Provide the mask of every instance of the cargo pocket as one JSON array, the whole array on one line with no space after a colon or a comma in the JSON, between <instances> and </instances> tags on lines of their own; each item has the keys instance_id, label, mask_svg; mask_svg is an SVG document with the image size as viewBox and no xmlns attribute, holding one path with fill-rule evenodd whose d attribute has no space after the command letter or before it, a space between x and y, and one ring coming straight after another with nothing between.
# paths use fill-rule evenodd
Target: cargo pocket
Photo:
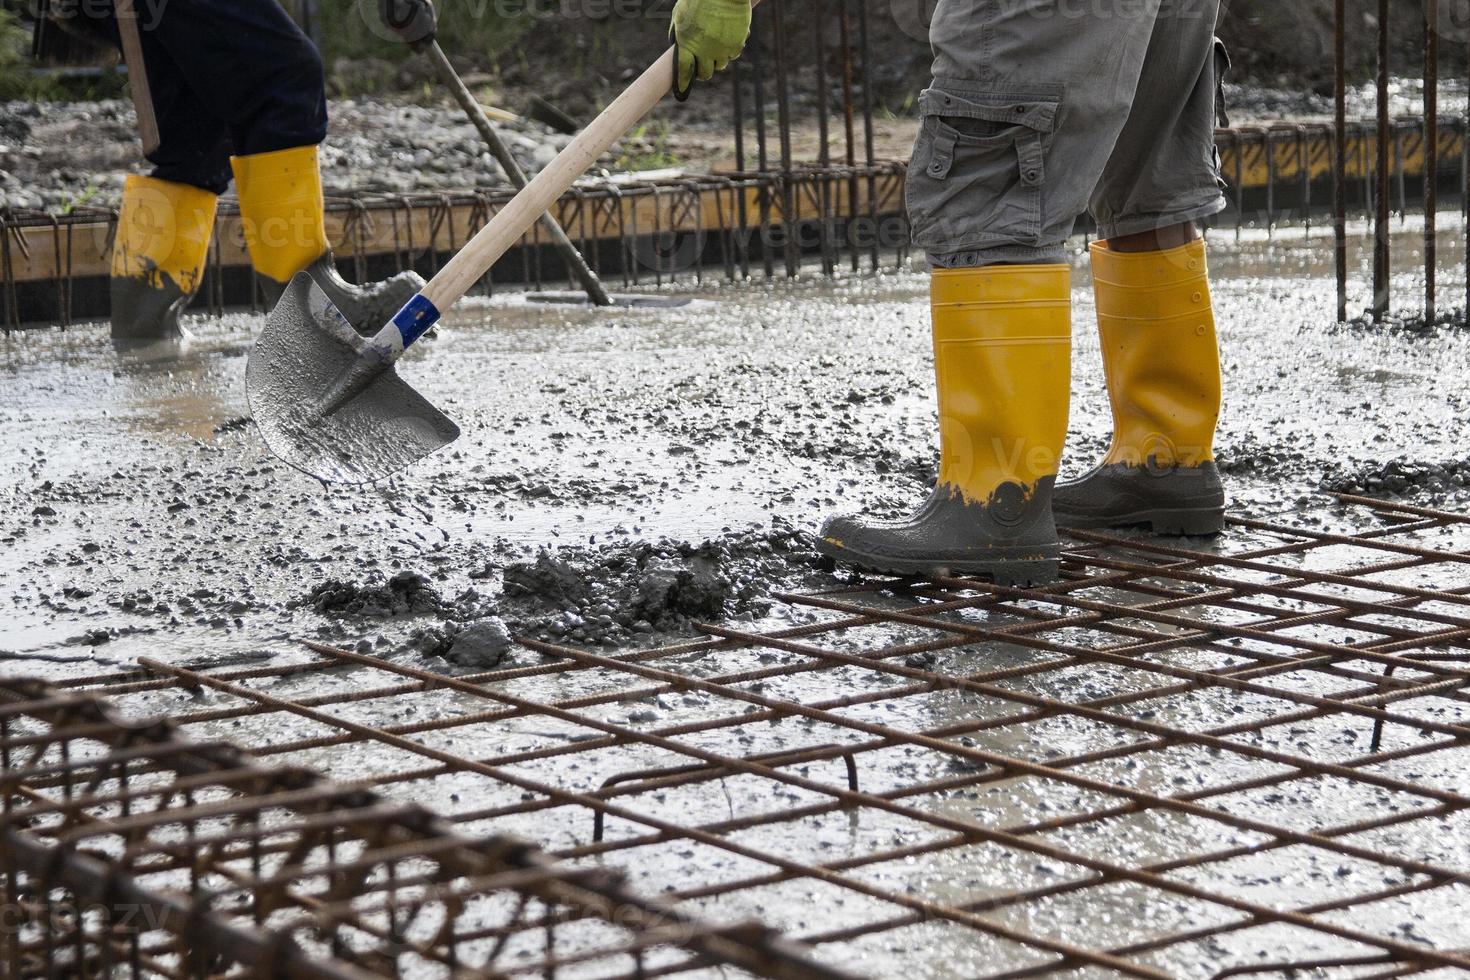
<instances>
[{"instance_id":1,"label":"cargo pocket","mask_svg":"<svg viewBox=\"0 0 1470 980\"><path fill-rule=\"evenodd\" d=\"M909 172L906 194L913 240L918 247L941 252L1010 244L1039 245L1043 232L1043 198L1046 181L1046 152L1056 125L1061 95L1029 93L956 94L931 87L920 96L921 126Z\"/></svg>"},{"instance_id":2,"label":"cargo pocket","mask_svg":"<svg viewBox=\"0 0 1470 980\"><path fill-rule=\"evenodd\" d=\"M1221 39L1216 37L1214 41L1213 62L1215 85L1216 124L1221 128L1230 128L1230 123L1224 85L1232 63L1227 47Z\"/></svg>"}]
</instances>

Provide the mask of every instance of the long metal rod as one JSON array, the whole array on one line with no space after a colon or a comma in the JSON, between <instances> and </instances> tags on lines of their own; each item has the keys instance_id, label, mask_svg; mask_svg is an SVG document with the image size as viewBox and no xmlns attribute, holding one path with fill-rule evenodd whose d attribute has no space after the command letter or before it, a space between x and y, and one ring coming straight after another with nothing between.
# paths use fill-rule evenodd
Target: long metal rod
<instances>
[{"instance_id":1,"label":"long metal rod","mask_svg":"<svg viewBox=\"0 0 1470 980\"><path fill-rule=\"evenodd\" d=\"M860 226L858 215L859 184L851 175L856 174L856 156L853 40L850 9L854 0L839 0L839 33L841 59L844 147L843 160L850 176L847 181L848 199L846 227L846 241L850 255L850 272L857 273L860 266L860 253L857 230Z\"/></svg>"},{"instance_id":2,"label":"long metal rod","mask_svg":"<svg viewBox=\"0 0 1470 980\"><path fill-rule=\"evenodd\" d=\"M871 795L842 789L756 763L726 757L685 744L665 746L696 758L811 791L835 795L855 805L864 805L1017 848L1042 857L1113 874L1179 895L1223 904L1256 916L1307 927L1353 941L1362 941L1363 933L1321 920L1198 889L1181 881L1146 874L966 821L945 818ZM1317 835L1264 825L1250 819L1141 790L1112 786L1084 776L1058 772L1050 767L946 741L910 736L910 744L950 753L1020 774L1028 773L1060 781L1095 792L1100 791L1201 816L1246 830L1319 846L1327 842ZM752 705L771 707L778 703L764 696L649 667L625 668L640 676L678 681L690 690L705 691ZM1446 873L1435 867L1338 842L1334 847L1344 855L1399 866L1436 877ZM1438 953L1377 937L1372 942L1395 953L1438 964L1470 966L1470 958ZM318 647L318 652L407 676L419 674L416 669L345 651ZM782 643L781 647L798 647L803 655L861 667L867 660L806 644ZM1134 963L1087 951L1085 960L1140 976L1155 975L1153 971ZM510 704L521 699L489 688L446 680L447 687ZM547 644L535 644L539 648L589 664L608 666L607 657ZM856 731L882 736L889 730L883 725L846 718L846 725ZM821 713L788 700L780 705L790 715L820 719ZM587 716L567 713L564 720L597 730L607 725ZM917 677L929 674L924 670L885 663L884 672ZM666 740L636 732L635 738L655 746ZM1031 942L1060 952L1056 944L1033 937ZM259 698L261 694L238 689L232 693ZM1020 693L1008 690L1005 697L1026 700ZM402 747L422 752L422 747L410 742ZM651 824L649 817L639 814L634 820ZM757 641L759 637L730 631Z\"/></svg>"},{"instance_id":3,"label":"long metal rod","mask_svg":"<svg viewBox=\"0 0 1470 980\"><path fill-rule=\"evenodd\" d=\"M1346 88L1345 0L1335 0L1334 22L1335 108L1333 167L1334 249L1337 292L1337 321L1344 322L1348 319L1347 190L1346 157L1347 153Z\"/></svg>"},{"instance_id":4,"label":"long metal rod","mask_svg":"<svg viewBox=\"0 0 1470 980\"><path fill-rule=\"evenodd\" d=\"M1424 185L1425 219L1424 244L1425 295L1424 306L1426 323L1432 325L1437 318L1437 227L1439 164L1439 54L1440 0L1426 0L1424 22L1424 132L1425 148Z\"/></svg>"},{"instance_id":5,"label":"long metal rod","mask_svg":"<svg viewBox=\"0 0 1470 980\"><path fill-rule=\"evenodd\" d=\"M794 278L800 272L800 260L794 188L792 179L794 167L791 127L792 123L786 37L786 22L781 4L772 4L771 19L776 76L776 92L779 138L783 257L787 278Z\"/></svg>"},{"instance_id":6,"label":"long metal rod","mask_svg":"<svg viewBox=\"0 0 1470 980\"><path fill-rule=\"evenodd\" d=\"M1395 133L1390 114L1390 0L1378 0L1376 109L1377 114L1375 210L1373 279L1374 285L1373 314L1378 321L1387 316L1391 303L1391 204L1390 193L1392 169L1391 144Z\"/></svg>"},{"instance_id":7,"label":"long metal rod","mask_svg":"<svg viewBox=\"0 0 1470 980\"><path fill-rule=\"evenodd\" d=\"M864 158L870 173L876 159L874 127L874 106L872 88L874 69L870 31L869 4L864 0L856 0L858 11L858 43L860 52ZM880 248L884 237L879 226L876 179L870 175L867 180L868 210L867 218L868 222L867 232L870 242L871 270L876 271L880 264Z\"/></svg>"},{"instance_id":8,"label":"long metal rod","mask_svg":"<svg viewBox=\"0 0 1470 980\"><path fill-rule=\"evenodd\" d=\"M432 37L413 46L425 53L445 86L473 124L507 177L518 190L527 186L528 179L518 162L449 60L438 41ZM611 306L612 300L603 284L553 215L547 211L540 220L540 224L550 239L550 243L587 295L590 302L598 306Z\"/></svg>"}]
</instances>

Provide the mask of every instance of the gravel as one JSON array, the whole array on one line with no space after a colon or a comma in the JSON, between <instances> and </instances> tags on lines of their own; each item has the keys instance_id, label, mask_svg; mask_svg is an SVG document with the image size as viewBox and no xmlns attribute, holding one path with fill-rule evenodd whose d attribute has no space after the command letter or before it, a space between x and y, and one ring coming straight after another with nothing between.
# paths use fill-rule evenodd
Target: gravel
<instances>
[{"instance_id":1,"label":"gravel","mask_svg":"<svg viewBox=\"0 0 1470 980\"><path fill-rule=\"evenodd\" d=\"M322 149L323 181L328 194L371 193L401 194L472 188L490 189L507 187L510 183L461 111L452 106L426 106L386 98L335 99L330 105L331 131ZM122 99L95 102L43 103L16 101L0 103L0 206L58 211L77 206L117 207L126 174L149 172L138 148L132 106ZM496 127L527 174L539 173L571 139L529 119L496 121ZM616 168L624 153L641 154L652 149L645 139L627 138L597 162L600 169Z\"/></svg>"}]
</instances>

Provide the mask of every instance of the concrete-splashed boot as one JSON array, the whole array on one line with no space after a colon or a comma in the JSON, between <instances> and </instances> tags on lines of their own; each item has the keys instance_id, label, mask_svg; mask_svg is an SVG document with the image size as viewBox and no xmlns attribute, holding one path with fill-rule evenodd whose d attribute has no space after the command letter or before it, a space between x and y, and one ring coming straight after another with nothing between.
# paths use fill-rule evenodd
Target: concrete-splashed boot
<instances>
[{"instance_id":1,"label":"concrete-splashed boot","mask_svg":"<svg viewBox=\"0 0 1470 980\"><path fill-rule=\"evenodd\" d=\"M1058 523L1079 528L1145 526L1160 534L1213 535L1224 527L1224 494L1212 447L1221 403L1221 370L1204 243L1200 241L1165 251L1126 253L1114 251L1101 242L1091 246L1103 363L1114 421L1113 443L1101 464L1080 478L1056 487L1055 506Z\"/></svg>"},{"instance_id":2,"label":"concrete-splashed boot","mask_svg":"<svg viewBox=\"0 0 1470 980\"><path fill-rule=\"evenodd\" d=\"M941 457L937 488L912 517L891 523L850 516L829 519L819 534L818 548L825 556L875 572L892 574L985 576L1002 585L1044 584L1057 579L1060 547L1051 507L1052 489L1066 432L1070 392L1070 268L1062 264L934 270L932 278L933 329L941 436Z\"/></svg>"},{"instance_id":3,"label":"concrete-splashed boot","mask_svg":"<svg viewBox=\"0 0 1470 980\"><path fill-rule=\"evenodd\" d=\"M120 344L144 343L186 336L178 318L198 290L204 269L213 230L218 196L190 185L135 175L126 179L112 256L110 278L112 339Z\"/></svg>"},{"instance_id":4,"label":"concrete-splashed boot","mask_svg":"<svg viewBox=\"0 0 1470 980\"><path fill-rule=\"evenodd\" d=\"M346 282L337 271L325 230L325 204L316 145L232 158L245 240L269 307L273 308L293 276L305 269L353 326L368 336L376 332L424 286L424 280L414 272L404 272L381 282L360 286Z\"/></svg>"}]
</instances>

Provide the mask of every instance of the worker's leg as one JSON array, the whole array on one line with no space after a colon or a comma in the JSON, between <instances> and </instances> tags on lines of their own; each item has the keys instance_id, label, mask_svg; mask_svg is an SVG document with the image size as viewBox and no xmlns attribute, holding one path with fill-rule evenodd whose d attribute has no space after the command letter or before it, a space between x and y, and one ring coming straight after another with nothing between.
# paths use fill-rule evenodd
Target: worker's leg
<instances>
[{"instance_id":1,"label":"worker's leg","mask_svg":"<svg viewBox=\"0 0 1470 980\"><path fill-rule=\"evenodd\" d=\"M346 284L336 272L326 232L324 198L317 150L327 131L325 84L320 54L275 0L193 0L164 7L152 34L165 47L210 113L227 124L235 156L231 159L246 243L267 297L273 304L293 276L306 269L350 321L364 330L376 330L418 290L423 281L411 273L363 288Z\"/></svg>"},{"instance_id":2,"label":"worker's leg","mask_svg":"<svg viewBox=\"0 0 1470 980\"><path fill-rule=\"evenodd\" d=\"M933 270L933 331L939 400L941 459L937 489L912 517L893 523L846 516L826 523L818 547L834 559L885 572L931 574L938 570L989 575L1001 582L1047 581L1055 576L1059 549L1050 498L1065 436L1070 388L1070 288L1065 246L1127 119L1159 6L1157 0L1098 0L1086 5L1060 5L1051 0L940 0L932 31L936 57L934 84L921 95L922 125L909 170L908 199L914 241L926 250Z\"/></svg>"},{"instance_id":3,"label":"worker's leg","mask_svg":"<svg viewBox=\"0 0 1470 980\"><path fill-rule=\"evenodd\" d=\"M1198 0L1165 9L1157 27L1140 90L1185 93L1181 98L1138 99L1093 199L1102 239L1092 250L1101 345L1114 423L1113 441L1102 463L1080 479L1060 484L1054 501L1059 521L1076 526L1148 525L1162 533L1217 533L1223 526L1224 495L1212 448L1221 399L1219 356L1204 247L1193 222L1223 210L1214 140L1220 79L1228 62L1213 36L1217 0Z\"/></svg>"},{"instance_id":4,"label":"worker's leg","mask_svg":"<svg viewBox=\"0 0 1470 980\"><path fill-rule=\"evenodd\" d=\"M110 281L112 339L120 343L145 342L186 336L178 318L198 289L204 271L215 218L217 194L188 184L135 175L127 177L113 246Z\"/></svg>"},{"instance_id":5,"label":"worker's leg","mask_svg":"<svg viewBox=\"0 0 1470 980\"><path fill-rule=\"evenodd\" d=\"M211 116L227 125L235 153L248 155L318 145L327 133L327 112L322 62L315 48L275 0L192 0L160 6L155 14L140 13L141 33L147 46L155 44L167 52L194 95Z\"/></svg>"},{"instance_id":6,"label":"worker's leg","mask_svg":"<svg viewBox=\"0 0 1470 980\"><path fill-rule=\"evenodd\" d=\"M154 167L150 177L130 176L125 183L111 263L111 327L113 339L120 343L146 342L185 335L178 318L198 290L212 237L218 195L228 187L230 142L227 125L206 107L153 30L139 31L160 139L159 147L147 157ZM110 16L98 25L117 41L116 20Z\"/></svg>"},{"instance_id":7,"label":"worker's leg","mask_svg":"<svg viewBox=\"0 0 1470 980\"><path fill-rule=\"evenodd\" d=\"M1168 250L1185 246L1197 241L1201 237L1197 226L1192 220L1165 226L1158 229L1129 235L1116 235L1107 239L1109 249L1123 253L1135 253Z\"/></svg>"}]
</instances>

